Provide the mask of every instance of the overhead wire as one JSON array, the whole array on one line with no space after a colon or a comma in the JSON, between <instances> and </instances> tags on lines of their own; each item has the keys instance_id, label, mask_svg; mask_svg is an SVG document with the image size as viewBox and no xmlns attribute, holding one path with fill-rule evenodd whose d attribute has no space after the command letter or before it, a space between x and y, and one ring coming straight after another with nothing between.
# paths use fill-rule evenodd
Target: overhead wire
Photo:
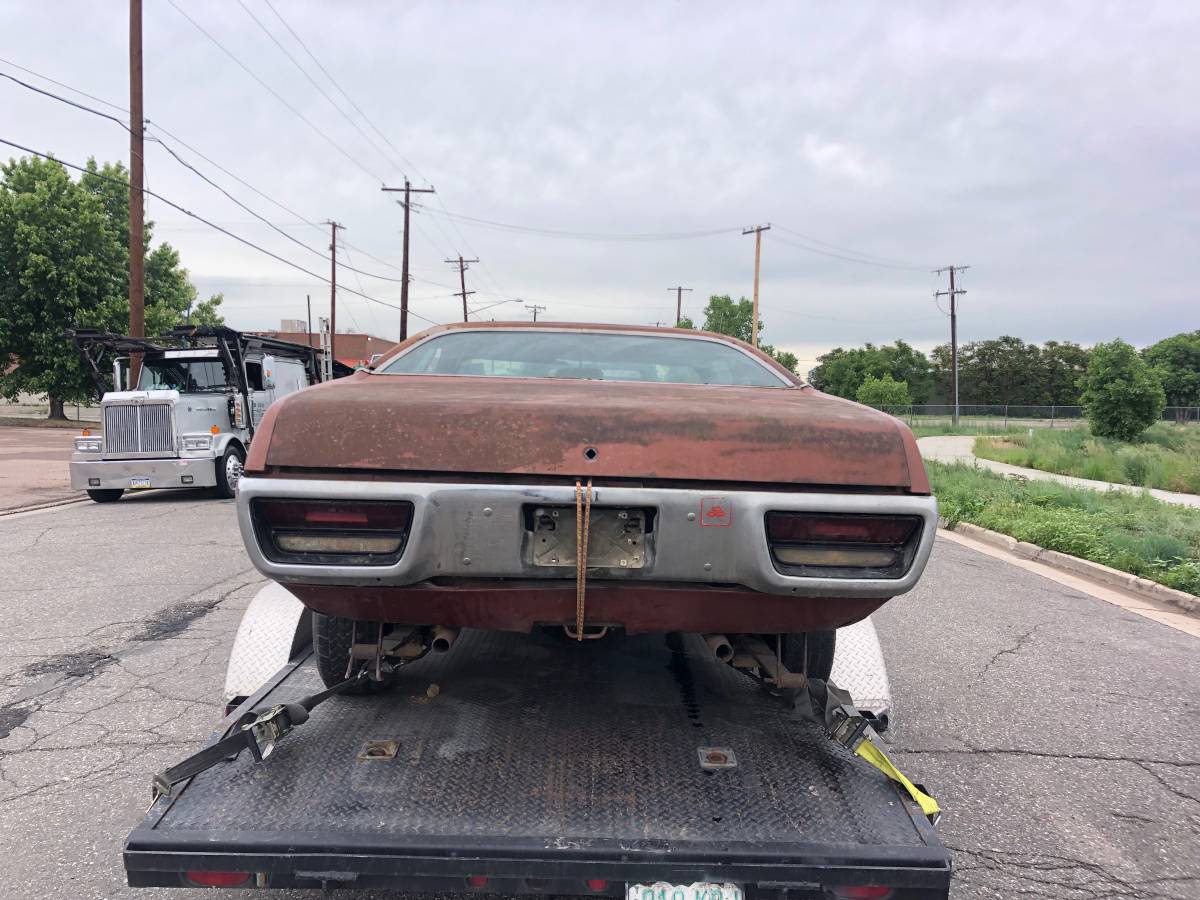
<instances>
[{"instance_id":1,"label":"overhead wire","mask_svg":"<svg viewBox=\"0 0 1200 900\"><path fill-rule=\"evenodd\" d=\"M925 267L921 267L883 262L879 262L838 253L779 237L780 236L768 237L773 242L780 243L820 255L869 266L896 270L915 271L925 271Z\"/></svg>"},{"instance_id":2,"label":"overhead wire","mask_svg":"<svg viewBox=\"0 0 1200 900\"><path fill-rule=\"evenodd\" d=\"M393 164L384 152L377 146L372 138L348 115L344 112L340 106L294 57L291 53L274 35L242 0L237 0L238 4L293 65L349 124L358 131L376 153L389 165Z\"/></svg>"},{"instance_id":3,"label":"overhead wire","mask_svg":"<svg viewBox=\"0 0 1200 900\"><path fill-rule=\"evenodd\" d=\"M149 189L143 188L143 194L154 198L181 213L203 223L238 242L324 283L331 284L330 279L312 271L225 228ZM95 177L118 184L131 190L130 182L89 170L83 166L68 162L51 154L41 152L2 137L0 142L23 152L56 162L66 167L82 173L88 173ZM399 306L350 288L342 287L341 289L375 303L399 310ZM432 320L414 313L410 310L410 314L432 324L440 324Z\"/></svg>"},{"instance_id":4,"label":"overhead wire","mask_svg":"<svg viewBox=\"0 0 1200 900\"><path fill-rule=\"evenodd\" d=\"M742 229L734 227L684 232L632 233L570 231L512 224L454 213L444 210L429 210L435 215L443 216L450 220L510 231L537 234L542 236L584 240L617 241L661 241L694 239L738 232Z\"/></svg>"},{"instance_id":5,"label":"overhead wire","mask_svg":"<svg viewBox=\"0 0 1200 900\"><path fill-rule=\"evenodd\" d=\"M322 258L327 258L325 253L288 233L280 226L265 217L233 195L221 185L214 181L181 156L161 137L151 134L147 139L160 145L173 159L223 195L231 202L289 241ZM117 117L35 86L4 72L0 72L0 76L37 93L64 103L75 108L114 122L127 132L131 131L129 125ZM337 263L338 266L356 274L379 280L399 283L402 279L362 270L346 263ZM324 228L307 220L280 204L276 205L300 219L302 224L313 225L323 232ZM242 182L258 193L262 193L246 183ZM236 176L227 172L230 176L241 182ZM161 126L154 126L165 132Z\"/></svg>"},{"instance_id":6,"label":"overhead wire","mask_svg":"<svg viewBox=\"0 0 1200 900\"><path fill-rule=\"evenodd\" d=\"M383 179L365 166L362 162L316 125L244 63L230 50L179 6L175 0L167 0L167 3L215 45L237 65L324 140L334 148L351 163L378 183L382 183Z\"/></svg>"},{"instance_id":7,"label":"overhead wire","mask_svg":"<svg viewBox=\"0 0 1200 900\"><path fill-rule=\"evenodd\" d=\"M808 242L813 243L852 254L856 256L915 270L924 271L930 267L917 265L881 255L858 250L841 245L828 242L794 230L774 222L773 228Z\"/></svg>"}]
</instances>

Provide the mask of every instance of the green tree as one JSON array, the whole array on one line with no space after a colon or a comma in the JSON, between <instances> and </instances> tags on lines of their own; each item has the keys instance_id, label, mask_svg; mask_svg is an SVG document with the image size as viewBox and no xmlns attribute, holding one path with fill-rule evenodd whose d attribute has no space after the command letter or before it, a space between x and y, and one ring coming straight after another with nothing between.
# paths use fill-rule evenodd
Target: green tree
<instances>
[{"instance_id":1,"label":"green tree","mask_svg":"<svg viewBox=\"0 0 1200 900\"><path fill-rule=\"evenodd\" d=\"M859 403L880 409L889 410L910 404L908 385L903 381L894 380L890 375L886 374L879 378L868 374L856 391L856 398Z\"/></svg>"},{"instance_id":2,"label":"green tree","mask_svg":"<svg viewBox=\"0 0 1200 900\"><path fill-rule=\"evenodd\" d=\"M1181 333L1165 339L1143 350L1143 358L1157 370L1164 387L1168 405L1182 407L1200 405L1200 330Z\"/></svg>"},{"instance_id":3,"label":"green tree","mask_svg":"<svg viewBox=\"0 0 1200 900\"><path fill-rule=\"evenodd\" d=\"M91 390L78 359L61 337L67 327L88 327L114 331L128 308L120 275L127 253L101 199L71 180L65 168L55 161L32 157L0 165L0 345L0 393L10 399L23 392L49 396L51 418L63 418L63 402L86 399Z\"/></svg>"},{"instance_id":4,"label":"green tree","mask_svg":"<svg viewBox=\"0 0 1200 900\"><path fill-rule=\"evenodd\" d=\"M1080 382L1083 402L1092 434L1126 441L1132 441L1160 417L1167 400L1158 372L1144 361L1128 343L1118 339L1108 343L1097 344L1092 350L1087 370Z\"/></svg>"},{"instance_id":5,"label":"green tree","mask_svg":"<svg viewBox=\"0 0 1200 900\"><path fill-rule=\"evenodd\" d=\"M1069 341L1063 342L1050 340L1043 343L1041 350L1041 375L1043 402L1059 406L1072 406L1078 404L1080 391L1078 384L1080 379L1087 370L1089 351L1078 344Z\"/></svg>"},{"instance_id":6,"label":"green tree","mask_svg":"<svg viewBox=\"0 0 1200 900\"><path fill-rule=\"evenodd\" d=\"M0 374L0 395L11 398L22 392L48 396L51 418L63 418L63 402L83 400L93 389L73 348L61 336L67 328L94 328L106 331L125 331L128 321L128 190L125 170L120 164L99 166L91 159L79 182L72 181L65 168L55 161L32 157L0 164ZM175 250L165 243L148 250L153 223L147 223L145 270L147 334L154 335L184 321L190 307L196 324L221 324L219 295L200 303Z\"/></svg>"},{"instance_id":7,"label":"green tree","mask_svg":"<svg viewBox=\"0 0 1200 900\"><path fill-rule=\"evenodd\" d=\"M824 392L855 399L859 388L868 377L879 378L886 377L905 384L912 402L921 403L927 402L932 383L931 365L927 356L899 339L892 345L877 346L870 343L861 348L846 349L838 347L819 357L817 366L811 374L813 385Z\"/></svg>"},{"instance_id":8,"label":"green tree","mask_svg":"<svg viewBox=\"0 0 1200 900\"><path fill-rule=\"evenodd\" d=\"M750 343L752 339L753 302L744 297L735 302L729 295L711 295L705 310L705 319L703 330L726 335ZM761 341L764 326L760 317L758 328L760 338L759 349L771 356L791 372L797 373L798 360L794 353L787 351L781 351ZM686 317L680 320L679 327L694 328L691 320Z\"/></svg>"}]
</instances>

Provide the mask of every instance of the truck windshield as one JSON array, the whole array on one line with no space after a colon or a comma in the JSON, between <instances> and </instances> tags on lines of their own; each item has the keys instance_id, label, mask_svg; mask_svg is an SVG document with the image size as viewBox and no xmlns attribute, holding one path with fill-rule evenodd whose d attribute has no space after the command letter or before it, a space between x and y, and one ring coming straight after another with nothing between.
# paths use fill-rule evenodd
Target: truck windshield
<instances>
[{"instance_id":1,"label":"truck windshield","mask_svg":"<svg viewBox=\"0 0 1200 900\"><path fill-rule=\"evenodd\" d=\"M495 330L452 331L429 339L388 363L379 374L496 376L501 377L575 379L744 386L783 387L790 385L782 376L751 355L729 345L714 340L677 336L589 331L527 330Z\"/></svg>"},{"instance_id":2,"label":"truck windshield","mask_svg":"<svg viewBox=\"0 0 1200 900\"><path fill-rule=\"evenodd\" d=\"M214 359L194 360L171 359L167 360L146 360L143 364L138 385L138 390L151 390L172 389L184 393L215 393L224 392L227 382L223 362Z\"/></svg>"}]
</instances>

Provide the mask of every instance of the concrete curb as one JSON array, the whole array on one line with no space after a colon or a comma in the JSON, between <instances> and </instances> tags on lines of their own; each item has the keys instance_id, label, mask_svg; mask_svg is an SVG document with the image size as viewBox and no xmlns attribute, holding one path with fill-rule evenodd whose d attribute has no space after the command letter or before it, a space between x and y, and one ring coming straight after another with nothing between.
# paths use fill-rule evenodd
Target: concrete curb
<instances>
[{"instance_id":1,"label":"concrete curb","mask_svg":"<svg viewBox=\"0 0 1200 900\"><path fill-rule=\"evenodd\" d=\"M1034 561L1110 587L1115 587L1145 598L1171 604L1193 615L1200 615L1200 598L1182 591L1175 590L1150 580L1097 563L1045 548L965 522L960 522L950 528L945 519L939 518L939 526L983 543L1002 549L1022 558Z\"/></svg>"},{"instance_id":2,"label":"concrete curb","mask_svg":"<svg viewBox=\"0 0 1200 900\"><path fill-rule=\"evenodd\" d=\"M90 499L86 496L80 497L73 497L4 509L0 509L0 517L55 508L62 506L84 502Z\"/></svg>"}]
</instances>

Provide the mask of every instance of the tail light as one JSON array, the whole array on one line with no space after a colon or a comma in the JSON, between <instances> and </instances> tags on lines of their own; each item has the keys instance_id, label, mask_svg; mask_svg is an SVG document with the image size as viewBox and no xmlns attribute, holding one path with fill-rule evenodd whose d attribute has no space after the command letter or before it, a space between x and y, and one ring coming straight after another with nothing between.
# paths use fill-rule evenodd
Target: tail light
<instances>
[{"instance_id":1,"label":"tail light","mask_svg":"<svg viewBox=\"0 0 1200 900\"><path fill-rule=\"evenodd\" d=\"M391 565L401 557L407 539L413 508L411 503L386 501L330 501L257 498L252 502L251 512L260 547L267 558L275 562L323 565Z\"/></svg>"},{"instance_id":2,"label":"tail light","mask_svg":"<svg viewBox=\"0 0 1200 900\"><path fill-rule=\"evenodd\" d=\"M915 554L922 528L922 519L917 516L906 516L777 512L769 512L766 517L766 531L775 568L784 574L804 577L883 578L900 578L908 569Z\"/></svg>"},{"instance_id":3,"label":"tail light","mask_svg":"<svg viewBox=\"0 0 1200 900\"><path fill-rule=\"evenodd\" d=\"M827 896L843 900L886 900L894 895L893 888L867 885L865 886L843 886L829 887L825 889Z\"/></svg>"},{"instance_id":4,"label":"tail light","mask_svg":"<svg viewBox=\"0 0 1200 900\"><path fill-rule=\"evenodd\" d=\"M245 886L251 879L251 873L247 872L193 871L188 871L183 874L187 883L198 886L218 888L233 888Z\"/></svg>"}]
</instances>

